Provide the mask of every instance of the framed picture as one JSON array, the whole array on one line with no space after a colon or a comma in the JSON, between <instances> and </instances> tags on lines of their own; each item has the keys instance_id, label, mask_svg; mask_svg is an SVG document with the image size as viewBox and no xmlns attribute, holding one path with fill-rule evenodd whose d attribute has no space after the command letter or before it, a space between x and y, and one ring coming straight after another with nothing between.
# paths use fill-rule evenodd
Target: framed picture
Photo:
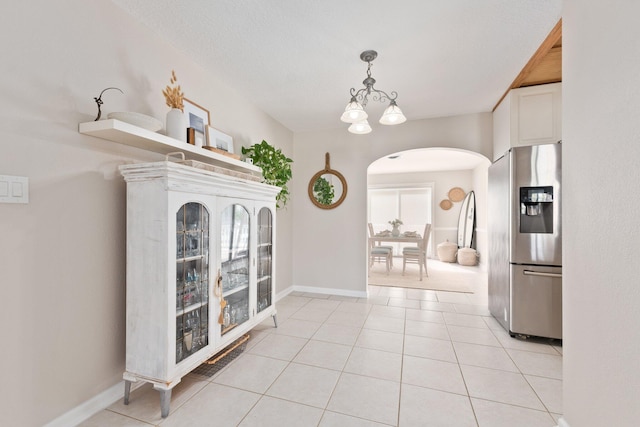
<instances>
[{"instance_id":1,"label":"framed picture","mask_svg":"<svg viewBox=\"0 0 640 427\"><path fill-rule=\"evenodd\" d=\"M207 126L208 135L207 136L208 145L227 152L233 154L234 152L233 141L232 137L210 126Z\"/></svg>"},{"instance_id":2,"label":"framed picture","mask_svg":"<svg viewBox=\"0 0 640 427\"><path fill-rule=\"evenodd\" d=\"M195 103L185 98L184 97L183 102L185 115L187 119L188 127L195 129L195 133L200 133L206 139L206 129L210 122L210 115L209 111ZM206 145L206 140L202 142Z\"/></svg>"},{"instance_id":3,"label":"framed picture","mask_svg":"<svg viewBox=\"0 0 640 427\"><path fill-rule=\"evenodd\" d=\"M204 144L205 134L201 132L197 131L194 128L191 127L187 128L187 143L188 143L197 147L202 147L206 144Z\"/></svg>"}]
</instances>

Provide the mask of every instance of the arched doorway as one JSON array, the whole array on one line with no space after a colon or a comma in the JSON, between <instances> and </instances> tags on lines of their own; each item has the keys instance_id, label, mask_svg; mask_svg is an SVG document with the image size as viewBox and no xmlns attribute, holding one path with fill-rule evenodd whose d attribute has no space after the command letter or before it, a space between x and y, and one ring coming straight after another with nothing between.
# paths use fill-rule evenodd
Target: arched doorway
<instances>
[{"instance_id":1,"label":"arched doorway","mask_svg":"<svg viewBox=\"0 0 640 427\"><path fill-rule=\"evenodd\" d=\"M434 259L437 244L445 241L456 242L458 220L461 204L457 202L440 203L446 200L451 189L460 188L465 192L474 191L476 198L476 250L481 254L487 252L486 219L488 166L492 163L485 156L468 150L436 147L415 149L391 153L372 162L367 169L367 221L372 223L376 232L392 227L387 222L397 219L402 220L406 227L401 231L415 231L422 233L425 223L431 223L431 233L427 255ZM395 244L394 253L397 259L401 254L402 244ZM481 258L480 269L485 269L486 265Z\"/></svg>"}]
</instances>

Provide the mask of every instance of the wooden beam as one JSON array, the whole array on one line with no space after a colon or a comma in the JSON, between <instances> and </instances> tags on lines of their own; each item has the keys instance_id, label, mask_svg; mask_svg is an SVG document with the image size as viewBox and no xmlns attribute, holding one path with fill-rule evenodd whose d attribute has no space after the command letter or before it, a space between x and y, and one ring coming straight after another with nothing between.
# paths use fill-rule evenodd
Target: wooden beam
<instances>
[{"instance_id":1,"label":"wooden beam","mask_svg":"<svg viewBox=\"0 0 640 427\"><path fill-rule=\"evenodd\" d=\"M562 47L553 47L539 64L527 75L525 80L520 83L519 87L523 87L528 86L558 82L562 82Z\"/></svg>"},{"instance_id":2,"label":"wooden beam","mask_svg":"<svg viewBox=\"0 0 640 427\"><path fill-rule=\"evenodd\" d=\"M557 43L561 40L562 34L562 19L560 19L540 46L506 91L505 92L494 107L492 111L494 111L506 96L511 89L520 87L532 70L542 62L545 57Z\"/></svg>"}]
</instances>

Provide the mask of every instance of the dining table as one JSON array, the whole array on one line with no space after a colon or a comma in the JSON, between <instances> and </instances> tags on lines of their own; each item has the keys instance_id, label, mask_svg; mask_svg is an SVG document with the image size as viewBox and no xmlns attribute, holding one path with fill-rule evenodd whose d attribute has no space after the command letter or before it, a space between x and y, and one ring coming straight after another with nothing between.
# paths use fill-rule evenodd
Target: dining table
<instances>
[{"instance_id":1,"label":"dining table","mask_svg":"<svg viewBox=\"0 0 640 427\"><path fill-rule=\"evenodd\" d=\"M370 244L369 247L369 252L373 246L374 246L384 242L395 243L414 243L420 248L424 251L423 245L424 241L421 235L416 233L411 233L407 235L404 233L399 234L398 236L394 236L390 233L379 232L375 234L371 237L369 237ZM420 280L422 280L422 263L420 266Z\"/></svg>"}]
</instances>

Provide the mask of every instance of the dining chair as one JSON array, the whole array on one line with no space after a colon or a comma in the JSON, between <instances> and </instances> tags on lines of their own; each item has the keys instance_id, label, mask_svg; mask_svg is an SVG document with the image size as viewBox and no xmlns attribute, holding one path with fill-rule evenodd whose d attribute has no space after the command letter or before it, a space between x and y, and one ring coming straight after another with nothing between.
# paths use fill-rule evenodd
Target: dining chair
<instances>
[{"instance_id":1,"label":"dining chair","mask_svg":"<svg viewBox=\"0 0 640 427\"><path fill-rule=\"evenodd\" d=\"M373 228L370 224L369 231L368 247L369 255L369 264L368 262L369 271L375 262L385 262L386 272L388 276L391 267L392 267L393 249L392 247L378 246L375 243L371 238L374 234L373 232Z\"/></svg>"},{"instance_id":2,"label":"dining chair","mask_svg":"<svg viewBox=\"0 0 640 427\"><path fill-rule=\"evenodd\" d=\"M422 269L424 265L425 276L428 277L427 266L427 258L426 254L430 235L431 224L426 224L422 238L422 242L417 246L407 247L403 248L403 271L402 275L404 276L407 263L415 263L419 265L420 271L420 280L422 280Z\"/></svg>"},{"instance_id":3,"label":"dining chair","mask_svg":"<svg viewBox=\"0 0 640 427\"><path fill-rule=\"evenodd\" d=\"M391 252L390 266L392 269L393 265L393 258L394 246L387 245L383 245L382 246L380 242L375 242L376 248L384 248L390 250ZM375 232L372 223L368 223L369 237L373 237L375 236Z\"/></svg>"}]
</instances>

